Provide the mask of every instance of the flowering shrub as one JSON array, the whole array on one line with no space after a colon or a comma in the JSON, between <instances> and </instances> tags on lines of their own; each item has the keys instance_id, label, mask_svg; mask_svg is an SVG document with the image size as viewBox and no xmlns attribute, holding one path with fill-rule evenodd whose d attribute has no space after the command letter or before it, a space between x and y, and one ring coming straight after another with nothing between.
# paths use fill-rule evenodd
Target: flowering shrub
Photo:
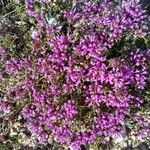
<instances>
[{"instance_id":1,"label":"flowering shrub","mask_svg":"<svg viewBox=\"0 0 150 150\"><path fill-rule=\"evenodd\" d=\"M136 47L118 52L113 48L124 37L134 38L138 36L146 36L146 13L135 0L124 1L116 7L114 3L106 0L102 2L93 2L87 1L81 2L77 2L76 6L60 11L58 16L50 21L46 19L47 13L45 8L51 2L45 1L41 1L43 4L41 9L34 7L38 2L34 0L25 0L26 9L28 14L36 22L35 30L32 35L32 51L26 58L14 58L8 59L2 65L3 71L17 80L10 86L8 90L3 96L7 100L0 100L2 111L12 109L11 103L28 99L27 104L23 105L22 114L27 123L28 130L38 139L39 143L48 142L51 137L59 143L67 146L74 150L80 149L81 145L92 144L97 141L99 143L105 141L107 137L118 138L116 137L126 136L126 119L130 117L136 121L136 112L131 111L135 109L139 110L144 100L142 95L142 91L148 83L148 61L150 58L150 50L137 49ZM2 58L4 51L0 47L0 59L6 60ZM144 128L149 132L147 119ZM2 73L0 81L5 78L4 73Z\"/></svg>"}]
</instances>

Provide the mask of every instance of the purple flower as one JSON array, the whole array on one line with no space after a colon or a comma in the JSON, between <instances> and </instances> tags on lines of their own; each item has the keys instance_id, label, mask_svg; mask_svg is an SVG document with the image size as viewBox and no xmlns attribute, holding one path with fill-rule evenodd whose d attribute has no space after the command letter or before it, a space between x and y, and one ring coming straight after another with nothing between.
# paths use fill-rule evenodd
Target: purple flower
<instances>
[{"instance_id":1,"label":"purple flower","mask_svg":"<svg viewBox=\"0 0 150 150\"><path fill-rule=\"evenodd\" d=\"M10 112L10 111L12 107L8 102L1 99L0 100L0 111L5 113Z\"/></svg>"},{"instance_id":2,"label":"purple flower","mask_svg":"<svg viewBox=\"0 0 150 150\"><path fill-rule=\"evenodd\" d=\"M0 61L2 59L5 54L5 49L4 48L0 46Z\"/></svg>"},{"instance_id":3,"label":"purple flower","mask_svg":"<svg viewBox=\"0 0 150 150\"><path fill-rule=\"evenodd\" d=\"M74 117L75 116L77 112L75 104L76 103L72 100L69 101L65 103L64 104L62 107L62 108L64 111L64 116L65 116L69 119Z\"/></svg>"},{"instance_id":4,"label":"purple flower","mask_svg":"<svg viewBox=\"0 0 150 150\"><path fill-rule=\"evenodd\" d=\"M34 7L34 0L25 0L25 4L28 15L31 17L35 16Z\"/></svg>"}]
</instances>

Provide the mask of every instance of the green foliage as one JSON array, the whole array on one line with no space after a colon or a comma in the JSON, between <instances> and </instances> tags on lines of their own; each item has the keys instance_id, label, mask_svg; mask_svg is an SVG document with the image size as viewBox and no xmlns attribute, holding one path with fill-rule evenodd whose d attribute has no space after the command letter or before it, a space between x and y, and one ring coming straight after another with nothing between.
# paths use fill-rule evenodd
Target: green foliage
<instances>
[{"instance_id":1,"label":"green foliage","mask_svg":"<svg viewBox=\"0 0 150 150\"><path fill-rule=\"evenodd\" d=\"M0 143L0 150L10 150L10 146L9 148L8 145L1 142Z\"/></svg>"}]
</instances>

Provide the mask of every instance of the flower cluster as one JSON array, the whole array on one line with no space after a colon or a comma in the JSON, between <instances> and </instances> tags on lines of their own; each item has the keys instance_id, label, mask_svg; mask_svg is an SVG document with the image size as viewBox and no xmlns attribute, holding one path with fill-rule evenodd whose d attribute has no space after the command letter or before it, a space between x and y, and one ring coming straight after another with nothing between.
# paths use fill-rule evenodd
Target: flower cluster
<instances>
[{"instance_id":1,"label":"flower cluster","mask_svg":"<svg viewBox=\"0 0 150 150\"><path fill-rule=\"evenodd\" d=\"M25 4L26 8L27 11L29 16L31 17L35 16L34 8L34 4L35 0L25 0Z\"/></svg>"},{"instance_id":2,"label":"flower cluster","mask_svg":"<svg viewBox=\"0 0 150 150\"><path fill-rule=\"evenodd\" d=\"M12 58L5 63L6 71L10 74L19 75L19 72L24 73L25 77L18 81L22 84L16 85L13 89L16 99L28 98L31 102L22 108L22 114L27 123L29 131L37 138L40 143L48 142L50 137L61 144L66 145L74 150L80 149L80 145L91 144L100 139L107 137L114 137L125 136L125 119L129 114L133 106L138 108L141 104L143 100L140 91L145 88L148 78L148 60L150 56L147 50L129 50L125 53L117 57L110 55L111 48L124 36L135 36L138 34L146 35L142 27L146 17L145 12L135 0L125 1L123 0L122 4L117 7L113 3L106 0L102 2L91 2L87 1L83 3L77 2L75 7L60 14L66 21L67 26L63 27L58 21L58 25L49 24L46 22L44 17L46 13L43 9L39 14L35 16L35 12L33 8L33 1L27 0L25 2L27 11L30 17L35 17L37 24L37 31L33 32L32 46L33 50L30 55L22 60ZM58 26L61 28L58 31Z\"/></svg>"},{"instance_id":3,"label":"flower cluster","mask_svg":"<svg viewBox=\"0 0 150 150\"><path fill-rule=\"evenodd\" d=\"M11 106L8 102L4 100L0 100L0 110L1 114L2 112L6 113L9 112L12 107Z\"/></svg>"}]
</instances>

